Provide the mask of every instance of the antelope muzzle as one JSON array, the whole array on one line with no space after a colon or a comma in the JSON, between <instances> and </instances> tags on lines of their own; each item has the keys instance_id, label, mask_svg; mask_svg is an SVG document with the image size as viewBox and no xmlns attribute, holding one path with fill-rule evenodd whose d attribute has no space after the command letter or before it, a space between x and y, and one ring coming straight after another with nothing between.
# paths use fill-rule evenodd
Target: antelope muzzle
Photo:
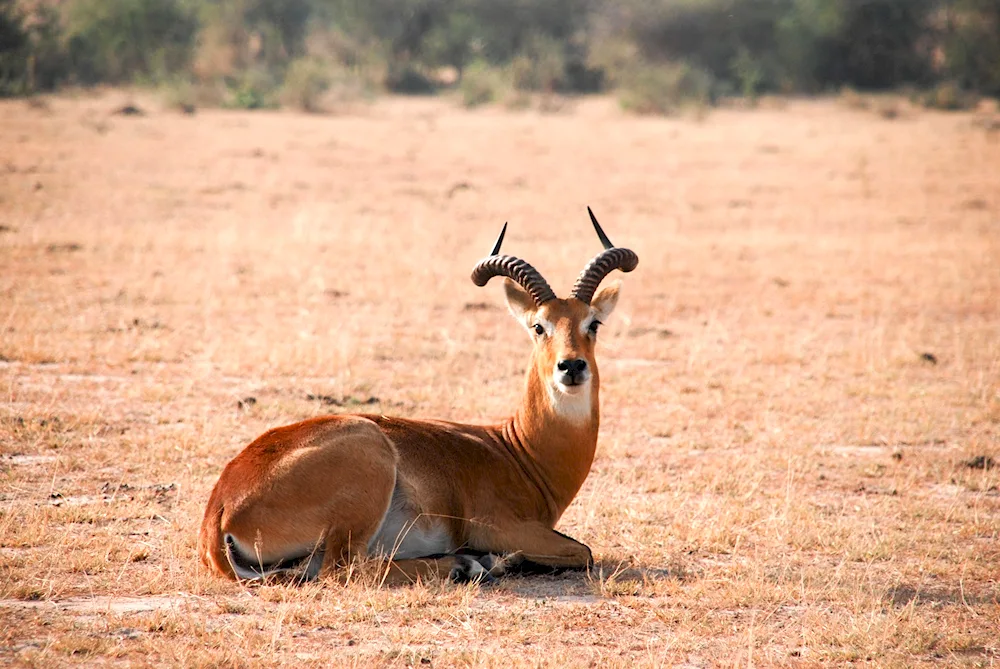
<instances>
[{"instance_id":1,"label":"antelope muzzle","mask_svg":"<svg viewBox=\"0 0 1000 669\"><path fill-rule=\"evenodd\" d=\"M569 388L582 385L586 383L590 380L591 374L587 361L581 357L574 359L566 359L558 361L555 366L554 375L554 380L560 385Z\"/></svg>"}]
</instances>

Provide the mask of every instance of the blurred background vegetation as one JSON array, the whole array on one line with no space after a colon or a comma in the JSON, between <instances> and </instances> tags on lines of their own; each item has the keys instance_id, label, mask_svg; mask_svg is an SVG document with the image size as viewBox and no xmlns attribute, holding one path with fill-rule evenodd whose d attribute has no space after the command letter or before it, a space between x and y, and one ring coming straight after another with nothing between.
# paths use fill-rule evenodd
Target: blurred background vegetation
<instances>
[{"instance_id":1,"label":"blurred background vegetation","mask_svg":"<svg viewBox=\"0 0 1000 669\"><path fill-rule=\"evenodd\" d=\"M264 108L284 105L318 111L321 100L355 100L383 91L425 95L453 89L466 106L495 102L516 106L562 94L615 91L624 107L642 113L670 113L688 104L709 105L722 98L739 97L751 102L769 93L810 94L838 90L905 90L922 103L943 108L962 108L982 96L1000 96L1000 0L0 0L0 95L15 96L72 86L127 83L162 87L173 105L187 109L200 105Z\"/></svg>"}]
</instances>

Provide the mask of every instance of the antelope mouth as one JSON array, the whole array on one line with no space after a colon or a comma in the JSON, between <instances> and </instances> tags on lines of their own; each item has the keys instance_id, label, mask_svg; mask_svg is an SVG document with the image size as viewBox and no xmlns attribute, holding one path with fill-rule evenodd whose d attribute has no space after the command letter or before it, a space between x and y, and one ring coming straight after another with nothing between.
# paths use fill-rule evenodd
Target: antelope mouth
<instances>
[{"instance_id":1,"label":"antelope mouth","mask_svg":"<svg viewBox=\"0 0 1000 669\"><path fill-rule=\"evenodd\" d=\"M581 393L589 383L591 376L589 372L571 375L562 373L556 374L554 379L557 389L567 394L572 395Z\"/></svg>"}]
</instances>

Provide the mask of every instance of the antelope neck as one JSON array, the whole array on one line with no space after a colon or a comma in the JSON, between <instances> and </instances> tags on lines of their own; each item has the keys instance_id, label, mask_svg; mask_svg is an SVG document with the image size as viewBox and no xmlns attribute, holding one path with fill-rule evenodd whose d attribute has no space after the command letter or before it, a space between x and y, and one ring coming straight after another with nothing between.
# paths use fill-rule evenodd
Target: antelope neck
<instances>
[{"instance_id":1,"label":"antelope neck","mask_svg":"<svg viewBox=\"0 0 1000 669\"><path fill-rule=\"evenodd\" d=\"M502 438L527 475L538 488L549 510L552 524L557 521L582 486L590 470L596 449L599 424L598 380L596 370L590 382L588 397L591 405L589 420L581 420L561 414L555 406L547 383L541 380L533 367L528 373L525 393L521 404L514 416L501 426Z\"/></svg>"}]
</instances>

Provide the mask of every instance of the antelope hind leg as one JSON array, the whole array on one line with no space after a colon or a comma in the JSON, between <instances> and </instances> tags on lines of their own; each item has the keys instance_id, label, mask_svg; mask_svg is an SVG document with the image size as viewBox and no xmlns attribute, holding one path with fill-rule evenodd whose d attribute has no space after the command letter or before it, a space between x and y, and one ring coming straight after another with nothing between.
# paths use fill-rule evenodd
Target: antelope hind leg
<instances>
[{"instance_id":1,"label":"antelope hind leg","mask_svg":"<svg viewBox=\"0 0 1000 669\"><path fill-rule=\"evenodd\" d=\"M281 573L310 579L332 566L346 564L355 555L366 555L368 543L378 529L387 510L396 478L396 450L375 424L367 420L347 417L316 424L302 423L265 434L232 461L223 472L209 502L201 539L204 560L222 573L238 579L253 579ZM247 479L253 482L247 495Z\"/></svg>"}]
</instances>

